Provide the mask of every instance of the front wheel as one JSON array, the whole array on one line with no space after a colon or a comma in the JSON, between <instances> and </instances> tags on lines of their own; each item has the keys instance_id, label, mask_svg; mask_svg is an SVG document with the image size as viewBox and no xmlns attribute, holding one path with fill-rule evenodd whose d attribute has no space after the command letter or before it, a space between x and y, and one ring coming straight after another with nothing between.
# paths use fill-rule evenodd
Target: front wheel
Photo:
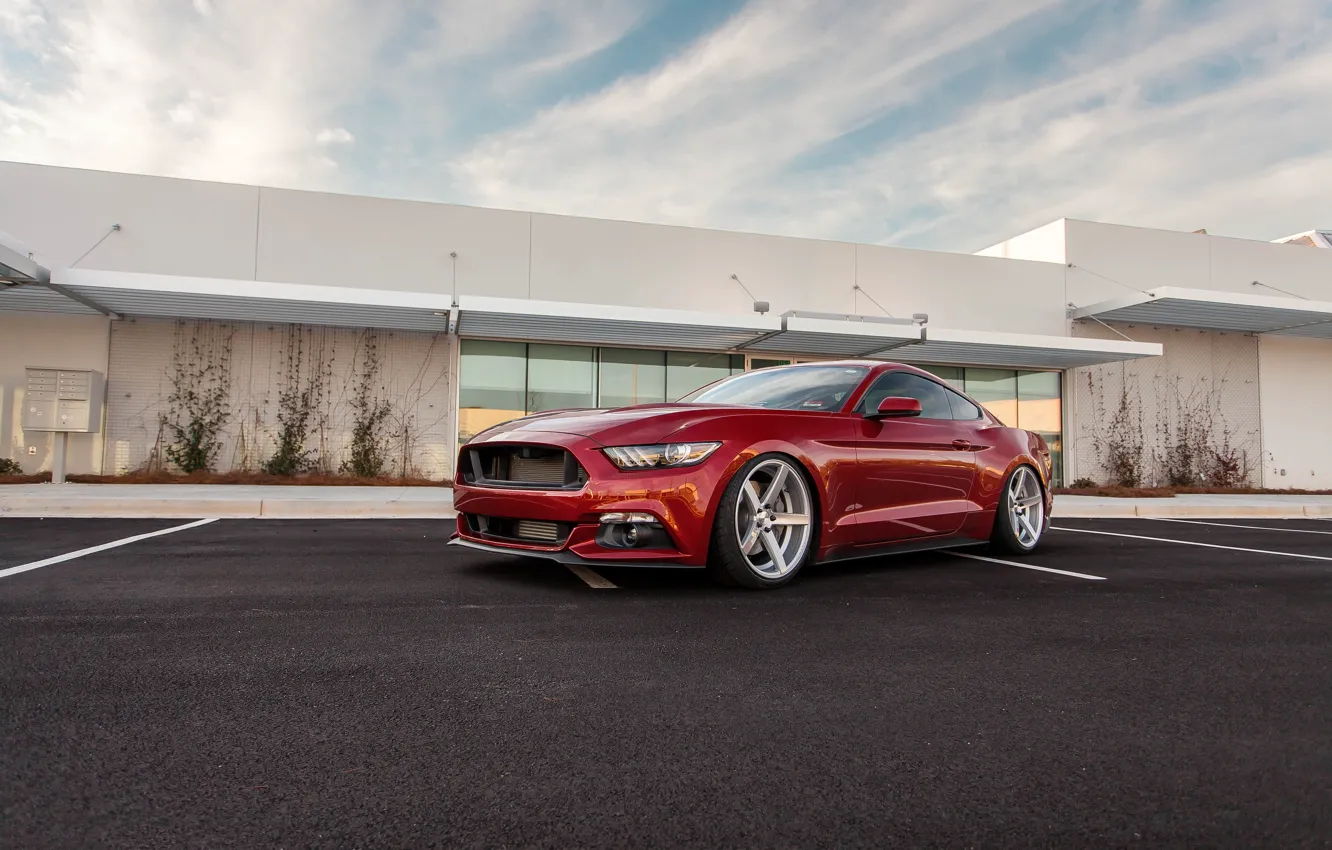
<instances>
[{"instance_id":1,"label":"front wheel","mask_svg":"<svg viewBox=\"0 0 1332 850\"><path fill-rule=\"evenodd\" d=\"M815 507L807 481L792 459L782 455L768 454L753 458L738 471L723 491L714 523L709 568L714 578L723 583L757 589L773 588L789 583L810 558L813 550Z\"/></svg>"},{"instance_id":2,"label":"front wheel","mask_svg":"<svg viewBox=\"0 0 1332 850\"><path fill-rule=\"evenodd\" d=\"M1045 505L1044 494L1036 472L1029 466L1021 466L1014 470L1005 484L996 513L991 540L991 547L1002 553L1021 555L1031 552L1038 544L1045 527Z\"/></svg>"}]
</instances>

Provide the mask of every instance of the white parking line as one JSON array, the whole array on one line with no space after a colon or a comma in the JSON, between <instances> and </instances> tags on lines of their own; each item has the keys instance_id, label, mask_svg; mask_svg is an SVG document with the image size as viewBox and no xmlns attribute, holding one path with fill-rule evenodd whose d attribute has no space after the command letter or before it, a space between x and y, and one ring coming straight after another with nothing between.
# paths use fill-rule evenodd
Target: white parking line
<instances>
[{"instance_id":1,"label":"white parking line","mask_svg":"<svg viewBox=\"0 0 1332 850\"><path fill-rule=\"evenodd\" d=\"M616 589L618 586L611 582L592 569L580 564L564 564L568 569L582 580L589 586L596 589Z\"/></svg>"},{"instance_id":2,"label":"white parking line","mask_svg":"<svg viewBox=\"0 0 1332 850\"><path fill-rule=\"evenodd\" d=\"M1311 534L1332 535L1332 531L1327 531L1297 528L1286 528L1263 526L1257 526L1216 522L1158 517L1142 517L1152 521L1159 521L1210 526L1284 532L1289 533L1304 533Z\"/></svg>"},{"instance_id":3,"label":"white parking line","mask_svg":"<svg viewBox=\"0 0 1332 850\"><path fill-rule=\"evenodd\" d=\"M39 561L0 570L0 578L2 578L81 557L143 540L184 530L215 522L217 518L210 518L134 536L79 550Z\"/></svg>"},{"instance_id":4,"label":"white parking line","mask_svg":"<svg viewBox=\"0 0 1332 850\"><path fill-rule=\"evenodd\" d=\"M1190 541L1094 530L1052 526L1051 530L1119 537L1194 546L1251 553L1272 555L1326 561L1332 561L1332 557L1306 554L1254 549Z\"/></svg>"},{"instance_id":5,"label":"white parking line","mask_svg":"<svg viewBox=\"0 0 1332 850\"><path fill-rule=\"evenodd\" d=\"M948 554L959 557L999 564L1026 569L1052 573L1089 580L1102 581L1107 578L1098 576L1056 569L1018 562L999 559L954 551L949 550Z\"/></svg>"}]
</instances>

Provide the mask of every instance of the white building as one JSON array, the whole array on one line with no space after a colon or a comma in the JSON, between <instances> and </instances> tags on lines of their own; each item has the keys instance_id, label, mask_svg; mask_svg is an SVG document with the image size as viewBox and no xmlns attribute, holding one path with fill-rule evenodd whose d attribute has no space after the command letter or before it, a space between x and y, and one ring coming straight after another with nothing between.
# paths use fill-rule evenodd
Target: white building
<instances>
[{"instance_id":1,"label":"white building","mask_svg":"<svg viewBox=\"0 0 1332 850\"><path fill-rule=\"evenodd\" d=\"M1277 487L1332 487L1332 447L1320 438L1332 416L1332 255L1318 231L1278 244L1062 220L974 255L946 253L5 163L0 165L0 452L32 471L51 467L51 436L21 430L25 366L96 370L107 376L106 408L100 432L70 437L69 471L114 474L161 462L186 408L175 391L213 387L222 410L216 468L256 468L274 453L283 406L307 410L306 459L332 471L348 460L358 395L384 414L376 434L390 471L449 477L458 440L493 422L538 410L670 400L731 371L796 360L863 355L920 364L962 387L1006 422L1041 432L1062 452L1062 479L1135 473L1150 483L1182 474L1229 477Z\"/></svg>"}]
</instances>

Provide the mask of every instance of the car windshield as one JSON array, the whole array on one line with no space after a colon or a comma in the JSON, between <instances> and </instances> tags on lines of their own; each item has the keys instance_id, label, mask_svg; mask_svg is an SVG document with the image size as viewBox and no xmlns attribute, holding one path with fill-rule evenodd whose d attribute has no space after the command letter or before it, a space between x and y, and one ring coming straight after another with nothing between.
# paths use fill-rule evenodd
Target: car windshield
<instances>
[{"instance_id":1,"label":"car windshield","mask_svg":"<svg viewBox=\"0 0 1332 850\"><path fill-rule=\"evenodd\" d=\"M823 411L840 410L846 400L868 373L868 368L861 366L797 366L768 369L736 375L696 391L681 399L681 403L751 405L774 409Z\"/></svg>"}]
</instances>

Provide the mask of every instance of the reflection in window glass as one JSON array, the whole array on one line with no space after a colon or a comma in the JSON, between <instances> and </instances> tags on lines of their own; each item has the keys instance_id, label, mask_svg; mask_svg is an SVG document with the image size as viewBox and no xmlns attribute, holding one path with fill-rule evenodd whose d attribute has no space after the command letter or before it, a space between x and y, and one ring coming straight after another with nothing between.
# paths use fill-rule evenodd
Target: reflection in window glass
<instances>
[{"instance_id":1,"label":"reflection in window glass","mask_svg":"<svg viewBox=\"0 0 1332 850\"><path fill-rule=\"evenodd\" d=\"M1018 408L1018 427L1040 434L1045 440L1051 451L1056 485L1062 481L1062 419L1060 374L1056 372L1019 372L1017 380Z\"/></svg>"},{"instance_id":2,"label":"reflection in window glass","mask_svg":"<svg viewBox=\"0 0 1332 850\"><path fill-rule=\"evenodd\" d=\"M857 366L807 366L750 372L736 376L684 398L684 402L704 404L728 404L761 406L776 409L822 411L840 410L849 394L859 386L868 372L868 368ZM918 381L929 383L926 379L915 377Z\"/></svg>"},{"instance_id":3,"label":"reflection in window glass","mask_svg":"<svg viewBox=\"0 0 1332 850\"><path fill-rule=\"evenodd\" d=\"M983 406L1003 424L1012 427L1017 427L1017 375L1015 371L1007 370L966 368L964 379L964 391Z\"/></svg>"},{"instance_id":4,"label":"reflection in window glass","mask_svg":"<svg viewBox=\"0 0 1332 850\"><path fill-rule=\"evenodd\" d=\"M963 378L964 370L959 367L927 365L919 367L931 373L940 378L954 388L965 391Z\"/></svg>"},{"instance_id":5,"label":"reflection in window glass","mask_svg":"<svg viewBox=\"0 0 1332 850\"><path fill-rule=\"evenodd\" d=\"M530 344L528 348L527 411L531 413L570 408L591 408L596 406L594 349L590 347L557 345Z\"/></svg>"},{"instance_id":6,"label":"reflection in window glass","mask_svg":"<svg viewBox=\"0 0 1332 850\"><path fill-rule=\"evenodd\" d=\"M729 375L744 371L744 355L704 354L688 352L667 352L666 396L668 400L676 400L700 388Z\"/></svg>"},{"instance_id":7,"label":"reflection in window glass","mask_svg":"<svg viewBox=\"0 0 1332 850\"><path fill-rule=\"evenodd\" d=\"M666 352L649 350L602 348L599 375L599 407L611 408L642 404L664 402L666 398Z\"/></svg>"},{"instance_id":8,"label":"reflection in window glass","mask_svg":"<svg viewBox=\"0 0 1332 850\"><path fill-rule=\"evenodd\" d=\"M498 424L524 415L527 361L527 344L464 339L461 343L459 387L459 440L465 442L481 431Z\"/></svg>"}]
</instances>

